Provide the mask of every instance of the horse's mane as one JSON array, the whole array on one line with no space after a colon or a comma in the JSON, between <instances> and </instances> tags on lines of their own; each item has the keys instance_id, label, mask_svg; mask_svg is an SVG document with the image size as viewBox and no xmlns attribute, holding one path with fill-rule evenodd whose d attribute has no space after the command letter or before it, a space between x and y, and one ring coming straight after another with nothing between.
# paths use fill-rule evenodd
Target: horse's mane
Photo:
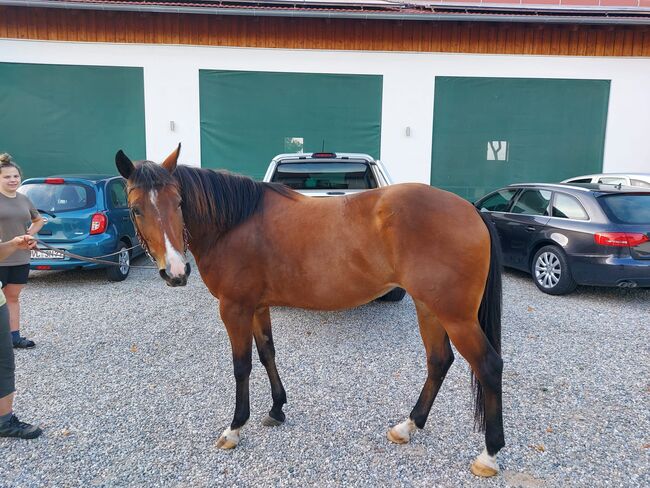
<instances>
[{"instance_id":1,"label":"horse's mane","mask_svg":"<svg viewBox=\"0 0 650 488\"><path fill-rule=\"evenodd\" d=\"M295 198L295 192L283 184L259 182L245 176L228 172L178 165L172 175L162 166L149 161L144 161L138 165L129 179L132 187L140 187L146 190L159 188L170 184L177 185L181 196L183 217L188 228L209 227L215 231L213 235L217 239L228 231L247 219L262 208L265 190L269 189L289 198Z\"/></svg>"}]
</instances>

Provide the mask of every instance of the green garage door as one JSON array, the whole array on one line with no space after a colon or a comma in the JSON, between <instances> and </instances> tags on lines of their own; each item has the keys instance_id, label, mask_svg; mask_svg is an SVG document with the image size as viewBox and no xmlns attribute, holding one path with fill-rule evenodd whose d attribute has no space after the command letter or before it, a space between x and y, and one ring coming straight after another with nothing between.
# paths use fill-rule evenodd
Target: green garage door
<instances>
[{"instance_id":1,"label":"green garage door","mask_svg":"<svg viewBox=\"0 0 650 488\"><path fill-rule=\"evenodd\" d=\"M145 159L144 85L142 68L117 67L76 66L0 63L0 152L9 152L22 168L26 177L71 173L102 173L117 174L114 161L115 152L122 147L133 159Z\"/></svg>"},{"instance_id":2,"label":"green garage door","mask_svg":"<svg viewBox=\"0 0 650 488\"><path fill-rule=\"evenodd\" d=\"M601 171L602 167L610 81L601 80L529 79L449 77L436 77L431 170L431 184L458 194L470 200L474 200L497 187L516 182L556 182L572 176Z\"/></svg>"},{"instance_id":3,"label":"green garage door","mask_svg":"<svg viewBox=\"0 0 650 488\"><path fill-rule=\"evenodd\" d=\"M379 158L380 144L382 89L382 77L373 75L344 75L200 70L201 165L210 168L223 168L261 179L272 157L279 153L304 151L363 152Z\"/></svg>"}]
</instances>

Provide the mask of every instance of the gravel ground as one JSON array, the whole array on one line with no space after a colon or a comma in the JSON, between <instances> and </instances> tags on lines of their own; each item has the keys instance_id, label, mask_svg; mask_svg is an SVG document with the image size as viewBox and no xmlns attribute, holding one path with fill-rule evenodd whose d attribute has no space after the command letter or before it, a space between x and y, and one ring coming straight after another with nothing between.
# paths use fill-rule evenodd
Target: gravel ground
<instances>
[{"instance_id":1,"label":"gravel ground","mask_svg":"<svg viewBox=\"0 0 650 488\"><path fill-rule=\"evenodd\" d=\"M150 270L133 270L127 282L107 283L103 271L35 272L23 296L24 332L38 342L37 349L17 352L18 392L16 411L23 420L37 420L46 428L42 438L32 441L1 440L0 486L312 486L552 486L650 486L649 349L650 290L582 288L569 297L552 297L539 292L527 275L506 272L503 331L506 446L499 456L502 474L486 481L472 477L468 464L483 448L482 435L473 432L468 364L457 355L425 427L408 445L398 446L386 441L387 428L406 417L416 400L425 377L425 359L411 299L398 303L373 303L352 310L327 313L275 308L272 312L279 370L288 393L287 422L280 428L266 428L259 423L272 404L266 373L255 357L251 381L251 417L238 448L227 453L212 446L230 420L234 407L234 383L228 339L213 299L195 272L186 288L170 289Z\"/></svg>"}]
</instances>

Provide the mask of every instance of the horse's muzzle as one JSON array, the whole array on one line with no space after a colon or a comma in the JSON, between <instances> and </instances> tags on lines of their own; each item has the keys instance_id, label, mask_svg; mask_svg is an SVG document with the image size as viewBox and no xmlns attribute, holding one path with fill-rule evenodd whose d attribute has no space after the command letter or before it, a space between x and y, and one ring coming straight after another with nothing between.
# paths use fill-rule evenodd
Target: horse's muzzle
<instances>
[{"instance_id":1,"label":"horse's muzzle","mask_svg":"<svg viewBox=\"0 0 650 488\"><path fill-rule=\"evenodd\" d=\"M168 286L175 287L180 286L184 286L187 284L187 280L191 272L191 267L189 263L185 263L185 273L180 276L170 277L165 269L160 269L159 272L160 276L164 279Z\"/></svg>"}]
</instances>

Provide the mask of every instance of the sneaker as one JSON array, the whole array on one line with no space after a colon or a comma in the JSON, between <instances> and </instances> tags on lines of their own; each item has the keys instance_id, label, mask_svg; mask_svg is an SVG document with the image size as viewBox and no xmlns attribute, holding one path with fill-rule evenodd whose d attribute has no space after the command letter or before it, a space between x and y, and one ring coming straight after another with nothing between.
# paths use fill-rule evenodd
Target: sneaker
<instances>
[{"instance_id":1,"label":"sneaker","mask_svg":"<svg viewBox=\"0 0 650 488\"><path fill-rule=\"evenodd\" d=\"M12 437L24 439L33 439L39 437L42 433L42 429L36 426L23 422L19 421L15 415L12 415L10 419L0 425L0 437Z\"/></svg>"},{"instance_id":2,"label":"sneaker","mask_svg":"<svg viewBox=\"0 0 650 488\"><path fill-rule=\"evenodd\" d=\"M35 347L35 342L31 340L24 337L20 337L19 340L13 342L13 348L24 349L32 348Z\"/></svg>"}]
</instances>

